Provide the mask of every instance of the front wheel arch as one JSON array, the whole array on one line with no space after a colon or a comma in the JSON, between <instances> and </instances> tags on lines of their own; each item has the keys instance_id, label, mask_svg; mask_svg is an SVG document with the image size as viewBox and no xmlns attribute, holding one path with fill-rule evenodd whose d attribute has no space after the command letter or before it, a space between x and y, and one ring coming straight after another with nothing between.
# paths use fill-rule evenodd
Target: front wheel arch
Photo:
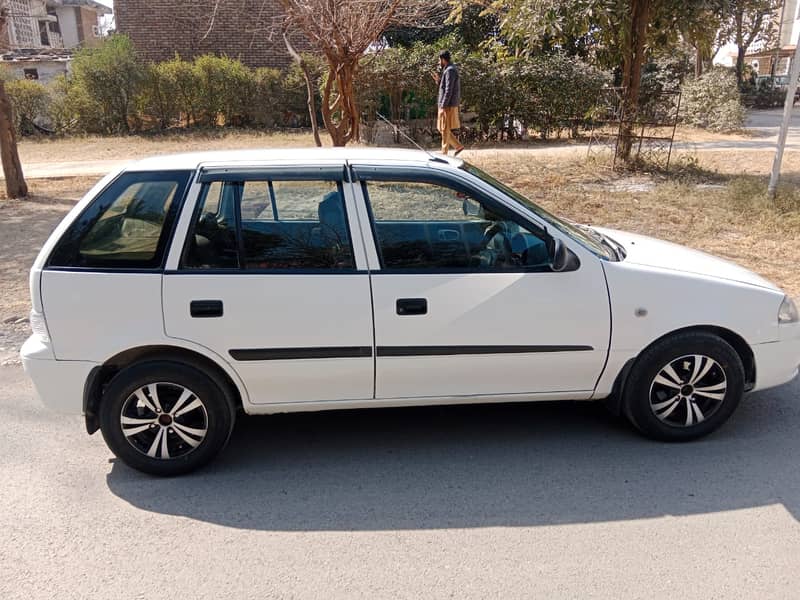
<instances>
[{"instance_id":1,"label":"front wheel arch","mask_svg":"<svg viewBox=\"0 0 800 600\"><path fill-rule=\"evenodd\" d=\"M745 392L754 388L756 380L756 367L754 354L749 344L738 334L726 328L710 325L699 325L678 329L665 334L653 341L644 348L634 357L627 361L620 370L614 382L611 394L604 401L608 409L617 416L622 416L624 412L623 400L626 385L633 366L638 358L652 347L666 339L678 335L688 333L707 333L718 336L732 346L741 359L745 374Z\"/></svg>"},{"instance_id":2,"label":"front wheel arch","mask_svg":"<svg viewBox=\"0 0 800 600\"><path fill-rule=\"evenodd\" d=\"M656 440L672 442L694 440L715 431L730 418L739 404L745 389L745 368L735 348L716 333L700 330L688 330L674 335L662 337L638 356L631 370L622 399L622 409L628 420L645 436Z\"/></svg>"}]
</instances>

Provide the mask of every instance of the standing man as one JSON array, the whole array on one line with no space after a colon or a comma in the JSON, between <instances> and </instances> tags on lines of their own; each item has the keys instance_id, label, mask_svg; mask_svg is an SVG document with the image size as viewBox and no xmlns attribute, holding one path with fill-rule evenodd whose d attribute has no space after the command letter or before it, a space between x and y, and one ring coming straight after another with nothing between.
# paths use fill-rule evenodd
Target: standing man
<instances>
[{"instance_id":1,"label":"standing man","mask_svg":"<svg viewBox=\"0 0 800 600\"><path fill-rule=\"evenodd\" d=\"M451 54L445 50L439 54L439 60L442 71L440 76L434 76L439 85L438 98L438 112L437 127L442 136L442 153L446 156L451 145L455 149L454 155L456 156L465 149L451 131L460 127L459 109L460 101L460 77L456 66L451 63Z\"/></svg>"}]
</instances>

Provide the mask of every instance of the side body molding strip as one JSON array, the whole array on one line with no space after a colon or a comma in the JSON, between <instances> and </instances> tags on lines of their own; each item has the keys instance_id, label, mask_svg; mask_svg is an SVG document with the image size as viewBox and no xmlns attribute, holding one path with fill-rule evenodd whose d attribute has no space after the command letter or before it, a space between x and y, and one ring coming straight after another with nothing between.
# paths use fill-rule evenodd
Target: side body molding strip
<instances>
[{"instance_id":1,"label":"side body molding strip","mask_svg":"<svg viewBox=\"0 0 800 600\"><path fill-rule=\"evenodd\" d=\"M530 346L466 345L464 346L377 346L377 357L399 357L509 354L568 352L594 351L594 347L579 345L542 345ZM305 348L230 349L228 354L237 361L294 360L344 358L361 358L373 356L372 347L313 347Z\"/></svg>"}]
</instances>

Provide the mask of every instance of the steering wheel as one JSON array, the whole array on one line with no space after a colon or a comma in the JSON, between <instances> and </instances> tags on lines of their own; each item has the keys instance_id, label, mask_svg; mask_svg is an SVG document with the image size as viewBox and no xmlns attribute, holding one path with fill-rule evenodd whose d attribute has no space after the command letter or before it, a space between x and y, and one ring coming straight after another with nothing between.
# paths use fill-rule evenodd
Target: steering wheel
<instances>
[{"instance_id":1,"label":"steering wheel","mask_svg":"<svg viewBox=\"0 0 800 600\"><path fill-rule=\"evenodd\" d=\"M499 238L500 244L499 252L502 254L499 257L495 256L492 262L493 265L497 263L499 258L506 265L514 265L512 248L511 243L500 222L494 222L485 229L481 245L484 251L492 252L493 256L499 250L496 248L489 248L489 244L494 240Z\"/></svg>"}]
</instances>

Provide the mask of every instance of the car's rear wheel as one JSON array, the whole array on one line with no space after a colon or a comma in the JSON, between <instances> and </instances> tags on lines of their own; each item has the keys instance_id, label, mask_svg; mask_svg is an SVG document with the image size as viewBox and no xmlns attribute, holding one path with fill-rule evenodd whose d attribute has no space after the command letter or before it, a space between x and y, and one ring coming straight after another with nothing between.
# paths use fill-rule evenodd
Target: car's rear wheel
<instances>
[{"instance_id":1,"label":"car's rear wheel","mask_svg":"<svg viewBox=\"0 0 800 600\"><path fill-rule=\"evenodd\" d=\"M624 406L627 416L640 431L649 437L665 441L687 441L706 435L721 426L733 413L741 400L744 389L744 368L740 357L733 347L720 337L707 332L688 332L663 339L649 348L637 359L625 388Z\"/></svg>"},{"instance_id":2,"label":"car's rear wheel","mask_svg":"<svg viewBox=\"0 0 800 600\"><path fill-rule=\"evenodd\" d=\"M99 411L101 431L108 446L117 457L135 469L152 474L167 476L187 473L209 462L223 449L229 438L233 427L235 413L223 390L210 378L199 370L184 364L166 361L148 361L124 369L113 378L103 396Z\"/></svg>"}]
</instances>

